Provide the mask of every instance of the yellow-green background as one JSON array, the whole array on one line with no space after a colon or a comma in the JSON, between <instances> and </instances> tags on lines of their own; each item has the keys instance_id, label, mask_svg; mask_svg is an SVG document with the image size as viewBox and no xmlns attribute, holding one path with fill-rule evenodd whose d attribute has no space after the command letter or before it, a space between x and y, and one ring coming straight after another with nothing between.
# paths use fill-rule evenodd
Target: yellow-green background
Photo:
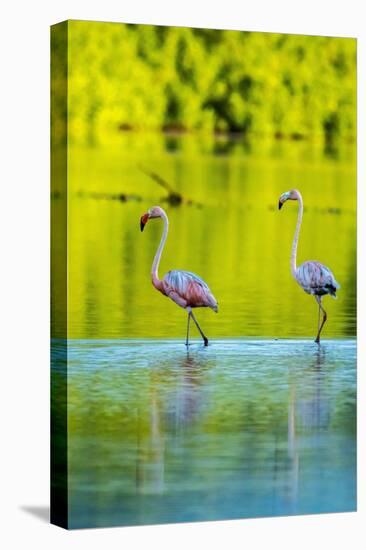
<instances>
[{"instance_id":1,"label":"yellow-green background","mask_svg":"<svg viewBox=\"0 0 366 550\"><path fill-rule=\"evenodd\" d=\"M274 135L291 137L340 135L347 139L354 139L356 131L356 39L199 29L107 23L72 21L68 23L68 71L69 95L68 124L69 139L84 143L109 142L113 137L116 128L137 130L164 129L199 130L209 132L241 131L250 136Z\"/></svg>"},{"instance_id":2,"label":"yellow-green background","mask_svg":"<svg viewBox=\"0 0 366 550\"><path fill-rule=\"evenodd\" d=\"M349 39L152 27L101 23L69 22L68 27L68 146L69 338L184 337L185 313L153 289L150 280L150 266L163 229L158 221L151 222L142 235L139 230L139 217L154 203L166 208L170 221L170 233L162 261L161 275L172 268L193 270L207 281L219 303L219 316L204 309L196 313L209 337L232 336L309 336L315 333L317 316L315 300L304 293L292 279L289 268L290 247L296 220L296 203L288 203L280 213L276 209L279 194L295 186L302 190L306 207L299 247L299 260L318 259L330 267L341 284L338 300L325 299L329 320L323 335L340 337L356 335L356 289L355 40ZM165 191L141 171L140 164L164 177L176 189L203 206L182 205L174 207L164 202ZM125 202L115 199L121 193L136 196ZM66 200L62 195L53 200Z\"/></svg>"}]
</instances>

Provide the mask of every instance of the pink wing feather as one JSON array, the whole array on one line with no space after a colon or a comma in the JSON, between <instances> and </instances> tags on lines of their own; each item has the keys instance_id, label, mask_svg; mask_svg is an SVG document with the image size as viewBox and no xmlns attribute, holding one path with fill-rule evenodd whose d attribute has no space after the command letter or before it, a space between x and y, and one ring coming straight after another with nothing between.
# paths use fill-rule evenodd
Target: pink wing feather
<instances>
[{"instance_id":1,"label":"pink wing feather","mask_svg":"<svg viewBox=\"0 0 366 550\"><path fill-rule=\"evenodd\" d=\"M206 283L198 276L191 272L179 270L172 270L167 273L162 280L164 293L180 306L184 308L189 306L192 307L209 307L218 312L218 305L216 300Z\"/></svg>"}]
</instances>

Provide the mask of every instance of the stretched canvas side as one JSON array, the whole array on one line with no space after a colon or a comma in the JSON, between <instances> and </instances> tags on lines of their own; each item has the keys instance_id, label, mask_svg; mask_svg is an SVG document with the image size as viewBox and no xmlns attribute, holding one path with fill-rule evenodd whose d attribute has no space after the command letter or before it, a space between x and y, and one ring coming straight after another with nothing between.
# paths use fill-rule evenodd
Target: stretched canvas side
<instances>
[{"instance_id":1,"label":"stretched canvas side","mask_svg":"<svg viewBox=\"0 0 366 550\"><path fill-rule=\"evenodd\" d=\"M67 127L67 120L68 22L63 22L51 27L51 500L51 523L67 528L68 524L67 419Z\"/></svg>"}]
</instances>

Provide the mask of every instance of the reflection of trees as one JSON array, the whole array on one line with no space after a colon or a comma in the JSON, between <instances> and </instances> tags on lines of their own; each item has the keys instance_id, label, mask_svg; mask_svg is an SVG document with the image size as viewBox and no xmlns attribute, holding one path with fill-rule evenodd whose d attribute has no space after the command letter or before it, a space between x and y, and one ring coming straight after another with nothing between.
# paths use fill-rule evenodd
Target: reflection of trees
<instances>
[{"instance_id":1,"label":"reflection of trees","mask_svg":"<svg viewBox=\"0 0 366 550\"><path fill-rule=\"evenodd\" d=\"M162 274L169 269L182 266L201 274L208 282L224 307L218 317L207 310L199 314L207 332L213 338L239 335L262 336L269 334L280 337L312 335L316 310L308 302L308 297L291 282L287 258L288 246L283 246L283 262L278 260L278 247L271 246L274 238L279 242L293 234L293 217L278 221L277 213L258 208L257 201L270 206L279 184L274 176L251 208L243 208L241 202L253 202L253 181L264 176L259 172L226 159L207 166L207 177L201 174L203 162L194 167L185 159L177 170L177 180L184 193L190 192L180 181L197 181L197 199L210 192L212 201L226 201L228 205L225 223L219 216L219 208L209 206L204 216L200 210L183 207L172 212L171 228L162 267ZM142 204L117 205L112 201L82 201L70 198L69 223L76 228L70 239L70 314L69 333L73 338L146 337L184 337L185 321L182 311L153 291L149 274L151 264L161 232L160 224L152 223L142 242L136 238L136 221L141 215ZM338 215L327 212L318 212L310 205L311 219L302 240L305 254L314 254L330 265L341 281L342 290L338 301L328 300L327 307L330 321L326 328L328 337L355 334L355 275L354 216L345 212ZM353 193L346 197L345 176L337 193L346 211L354 209ZM317 236L320 230L331 235L339 235L331 248L325 251ZM87 175L74 171L73 180L87 182L88 167L86 159L80 159ZM265 316L253 298L261 287L261 302L268 310ZM97 175L103 181L102 167L86 155ZM246 236L260 222L261 230L250 243ZM335 208L338 203L322 195L327 208ZM161 169L168 173L172 170L169 159L164 159ZM284 280L289 282L285 295L277 293ZM116 177L107 184L112 189L120 183ZM217 256L228 270L217 269ZM278 177L286 177L286 171L277 169ZM266 260L268 264L265 270L259 268ZM207 246L207 234L214 246ZM137 185L137 178L132 172L131 179ZM113 157L110 162L116 167L117 163ZM100 164L104 157L96 155ZM112 238L116 233L120 236L118 240ZM312 251L312 242L317 249ZM128 173L133 169L127 166Z\"/></svg>"},{"instance_id":2,"label":"reflection of trees","mask_svg":"<svg viewBox=\"0 0 366 550\"><path fill-rule=\"evenodd\" d=\"M145 436L139 440L137 471L137 484L140 492L154 494L163 493L166 488L165 473L169 469L169 482L182 483L182 472L189 459L186 483L204 473L209 487L219 487L232 483L234 472L247 471L241 482L245 482L241 489L246 498L254 498L255 493L250 480L257 479L259 484L273 481L273 503L275 508L284 506L289 513L296 513L298 509L301 450L298 443L299 435L306 436L307 445L314 449L319 446L319 432L329 427L330 417L330 408L324 385L326 378L323 367L326 361L325 349L321 347L311 357L300 365L293 363L289 372L287 415L282 417L283 401L279 407L272 401L271 394L264 391L265 381L252 380L243 386L241 398L231 392L224 380L219 395L207 401L202 377L206 364L196 356L188 354L175 363L173 369L169 369L164 365L152 372L150 380L149 423L146 434L146 417L145 422ZM196 424L200 435L204 429L207 447L190 447L190 452L186 454L187 442L194 432ZM162 391L161 376L169 377L169 391ZM275 435L274 447L271 444L271 433ZM207 469L203 470L205 464L212 465ZM274 476L271 481L271 467Z\"/></svg>"},{"instance_id":3,"label":"reflection of trees","mask_svg":"<svg viewBox=\"0 0 366 550\"><path fill-rule=\"evenodd\" d=\"M210 348L207 353L192 348L189 353L154 344L148 351L113 346L113 354L100 353L99 346L86 355L84 345L78 362L71 363L69 382L69 416L70 470L69 485L73 490L73 501L79 508L115 510L117 500L123 513L151 521L177 497L187 513L197 514L197 507L208 516L237 510L243 517L258 514L299 513L309 497L309 480L319 482L320 491L325 487L323 502L327 503L338 483L323 478L326 469L340 466L352 474L353 454L337 441L353 441L354 412L352 383L348 377L341 385L331 362L344 361L329 345L309 354L308 348L298 352L294 347L277 357L266 355L263 345L250 346L247 354L245 344L239 343L240 358L236 346L232 356L230 346L223 352ZM84 368L90 358L99 362L91 369ZM126 364L118 365L123 356ZM160 351L153 355L153 347Z\"/></svg>"}]
</instances>

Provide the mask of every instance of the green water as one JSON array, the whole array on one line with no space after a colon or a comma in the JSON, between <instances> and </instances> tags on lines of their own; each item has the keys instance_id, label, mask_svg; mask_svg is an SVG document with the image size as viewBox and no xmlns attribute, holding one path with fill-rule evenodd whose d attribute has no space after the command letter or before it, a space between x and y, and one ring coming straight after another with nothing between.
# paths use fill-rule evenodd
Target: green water
<instances>
[{"instance_id":1,"label":"green water","mask_svg":"<svg viewBox=\"0 0 366 550\"><path fill-rule=\"evenodd\" d=\"M184 337L186 320L185 312L152 288L150 276L151 264L163 230L161 220L152 220L141 235L139 227L140 216L151 206L159 204L166 209L170 222L170 229L160 268L160 276L172 269L183 269L195 272L206 280L219 303L219 316L208 310L197 310L197 316L210 338L241 336L299 337L316 335L317 307L314 299L304 293L291 276L289 265L291 245L296 222L297 203L288 202L279 213L277 207L279 194L296 186L301 190L306 205L299 245L298 262L315 259L330 267L341 285L338 299L325 298L324 303L329 315L329 321L324 330L324 337L354 336L356 331L356 197L354 150L351 146L341 149L338 158L325 154L322 148L303 143L264 145L248 151L240 144L228 142L231 148L215 153L215 147L187 137L176 140L176 148L170 151L160 138L147 136L141 145L139 136L122 136L120 142L108 148L69 149L69 338ZM173 206L166 202L167 193L139 169L140 164L163 177L182 194L202 206L189 205ZM124 202L113 198L122 193L138 197Z\"/></svg>"}]
</instances>

